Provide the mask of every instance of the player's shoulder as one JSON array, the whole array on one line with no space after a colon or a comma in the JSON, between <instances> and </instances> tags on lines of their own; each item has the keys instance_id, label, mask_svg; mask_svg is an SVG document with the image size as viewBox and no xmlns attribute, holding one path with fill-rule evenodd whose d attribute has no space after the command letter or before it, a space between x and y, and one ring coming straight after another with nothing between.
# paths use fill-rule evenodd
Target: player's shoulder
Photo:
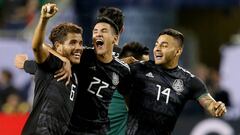
<instances>
[{"instance_id":1,"label":"player's shoulder","mask_svg":"<svg viewBox=\"0 0 240 135\"><path fill-rule=\"evenodd\" d=\"M178 73L176 73L182 77L179 78L185 78L186 83L188 83L190 87L194 88L199 87L206 87L203 85L205 85L203 81L199 78L197 77L189 71L184 68L180 66L178 66Z\"/></svg>"},{"instance_id":2,"label":"player's shoulder","mask_svg":"<svg viewBox=\"0 0 240 135\"><path fill-rule=\"evenodd\" d=\"M180 66L176 67L178 68L178 72L179 72L183 75L187 77L194 78L195 78L195 75L193 74L188 70Z\"/></svg>"},{"instance_id":3,"label":"player's shoulder","mask_svg":"<svg viewBox=\"0 0 240 135\"><path fill-rule=\"evenodd\" d=\"M37 64L37 68L38 67L37 69L40 69L48 72L54 72L61 68L63 63L59 58L51 54L47 57L47 58L43 63Z\"/></svg>"},{"instance_id":4,"label":"player's shoulder","mask_svg":"<svg viewBox=\"0 0 240 135\"><path fill-rule=\"evenodd\" d=\"M126 70L130 71L130 68L128 64L118 58L114 58L114 65L119 67L123 69L121 70Z\"/></svg>"},{"instance_id":5,"label":"player's shoulder","mask_svg":"<svg viewBox=\"0 0 240 135\"><path fill-rule=\"evenodd\" d=\"M92 47L84 47L83 51L83 55L93 55L94 53L94 48Z\"/></svg>"},{"instance_id":6,"label":"player's shoulder","mask_svg":"<svg viewBox=\"0 0 240 135\"><path fill-rule=\"evenodd\" d=\"M93 48L91 47L84 47L81 57L81 63L87 62L91 61L91 60L96 58L96 55Z\"/></svg>"},{"instance_id":7,"label":"player's shoulder","mask_svg":"<svg viewBox=\"0 0 240 135\"><path fill-rule=\"evenodd\" d=\"M138 61L130 65L131 70L133 68L141 68L154 67L153 61L149 60L150 61Z\"/></svg>"}]
</instances>

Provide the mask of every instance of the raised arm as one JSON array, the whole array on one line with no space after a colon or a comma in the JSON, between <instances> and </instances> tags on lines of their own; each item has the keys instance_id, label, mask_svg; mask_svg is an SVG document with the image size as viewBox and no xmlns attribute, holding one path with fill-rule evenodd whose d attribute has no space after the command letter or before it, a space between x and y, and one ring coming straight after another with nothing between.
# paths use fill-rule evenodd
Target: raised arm
<instances>
[{"instance_id":1,"label":"raised arm","mask_svg":"<svg viewBox=\"0 0 240 135\"><path fill-rule=\"evenodd\" d=\"M42 63L46 60L49 55L49 52L43 48L43 45L42 45L44 41L45 31L48 20L50 18L55 15L58 10L58 7L57 9L56 4L51 4L49 3L42 6L40 19L34 33L32 43L32 48L34 53L35 59L37 63Z\"/></svg>"},{"instance_id":2,"label":"raised arm","mask_svg":"<svg viewBox=\"0 0 240 135\"><path fill-rule=\"evenodd\" d=\"M198 99L198 101L200 104L211 116L216 117L220 117L224 115L227 111L227 110L224 103L220 101L218 101L218 102L214 100L210 94L205 94L201 96Z\"/></svg>"}]
</instances>

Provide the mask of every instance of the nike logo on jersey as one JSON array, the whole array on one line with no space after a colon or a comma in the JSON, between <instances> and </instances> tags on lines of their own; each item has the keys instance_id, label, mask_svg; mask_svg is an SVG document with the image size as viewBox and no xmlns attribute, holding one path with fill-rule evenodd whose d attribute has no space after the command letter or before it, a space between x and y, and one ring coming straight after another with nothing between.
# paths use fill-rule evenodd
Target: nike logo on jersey
<instances>
[{"instance_id":1,"label":"nike logo on jersey","mask_svg":"<svg viewBox=\"0 0 240 135\"><path fill-rule=\"evenodd\" d=\"M153 72L150 72L146 74L147 77L154 78L153 74L151 73Z\"/></svg>"}]
</instances>

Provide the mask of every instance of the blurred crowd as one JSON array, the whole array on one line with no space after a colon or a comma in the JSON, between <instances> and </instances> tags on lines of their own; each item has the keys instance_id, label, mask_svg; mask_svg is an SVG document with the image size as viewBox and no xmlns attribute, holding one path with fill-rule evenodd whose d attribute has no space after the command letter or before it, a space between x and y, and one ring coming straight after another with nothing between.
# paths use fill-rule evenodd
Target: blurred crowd
<instances>
[{"instance_id":1,"label":"blurred crowd","mask_svg":"<svg viewBox=\"0 0 240 135\"><path fill-rule=\"evenodd\" d=\"M205 82L207 86L210 91L209 91L212 96L218 101L219 100L223 101L227 107L230 107L231 105L230 98L229 100L229 95L226 89L222 88L220 84L220 75L218 70L213 68L210 68L206 65L202 64L199 64L195 67L195 71L194 71L197 77L198 77Z\"/></svg>"},{"instance_id":2,"label":"blurred crowd","mask_svg":"<svg viewBox=\"0 0 240 135\"><path fill-rule=\"evenodd\" d=\"M31 23L37 10L38 9L40 0L0 0L0 28L3 29L13 29L11 30L21 29L25 27L27 25Z\"/></svg>"},{"instance_id":3,"label":"blurred crowd","mask_svg":"<svg viewBox=\"0 0 240 135\"><path fill-rule=\"evenodd\" d=\"M27 91L26 90L22 90L14 85L12 81L14 77L12 73L8 70L7 69L3 69L0 73L0 108L1 112L6 113L4 114L22 113L24 114L25 113L29 112L30 110L31 105L27 101L26 95L28 93L23 93ZM24 88L27 89L29 88Z\"/></svg>"}]
</instances>

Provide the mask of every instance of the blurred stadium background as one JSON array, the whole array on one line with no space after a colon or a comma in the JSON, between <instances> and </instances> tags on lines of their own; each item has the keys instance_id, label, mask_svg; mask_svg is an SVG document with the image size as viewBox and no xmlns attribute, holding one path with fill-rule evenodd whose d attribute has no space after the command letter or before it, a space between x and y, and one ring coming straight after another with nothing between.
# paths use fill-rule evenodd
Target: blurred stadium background
<instances>
[{"instance_id":1,"label":"blurred stadium background","mask_svg":"<svg viewBox=\"0 0 240 135\"><path fill-rule=\"evenodd\" d=\"M176 125L173 135L240 135L240 99L238 94L240 79L240 0L0 0L0 111L0 135L11 135L20 134L21 129L31 107L33 94L33 85L32 76L22 71L15 68L14 63L15 54L26 53L32 60L31 41L34 28L38 20L41 6L45 3L50 2L58 3L59 11L55 17L50 22L48 26L48 33L45 38L48 39L49 31L54 25L63 22L73 22L81 25L84 29L84 44L91 47L91 31L96 13L99 8L105 6L116 6L123 10L125 17L125 30L122 35L120 43L121 48L126 42L133 41L138 41L149 47L152 50L159 33L162 29L170 27L181 31L185 36L185 44L184 53L181 59L181 65L200 77L208 86L212 95L219 100L223 100L228 107L228 111L223 119L211 119L194 101L187 104Z\"/></svg>"}]
</instances>

